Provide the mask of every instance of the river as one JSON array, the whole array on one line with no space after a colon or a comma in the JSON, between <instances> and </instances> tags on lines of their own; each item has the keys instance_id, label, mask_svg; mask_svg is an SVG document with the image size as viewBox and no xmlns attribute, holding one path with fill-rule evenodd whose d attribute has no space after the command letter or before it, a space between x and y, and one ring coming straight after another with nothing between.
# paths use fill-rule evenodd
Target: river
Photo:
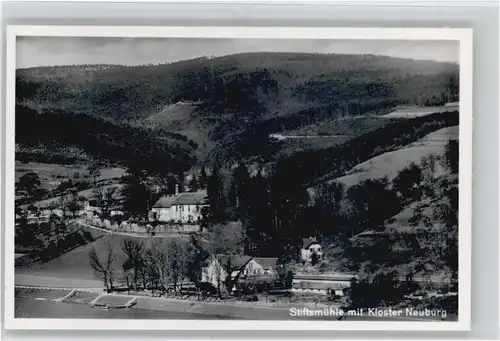
<instances>
[{"instance_id":1,"label":"river","mask_svg":"<svg viewBox=\"0 0 500 341\"><path fill-rule=\"evenodd\" d=\"M87 304L83 304L63 302L57 302L24 298L16 298L15 303L15 318L67 318L76 319L80 318L87 319L222 319L217 316L184 312L159 311L134 308L102 310L94 308ZM223 319L230 319L228 316Z\"/></svg>"}]
</instances>

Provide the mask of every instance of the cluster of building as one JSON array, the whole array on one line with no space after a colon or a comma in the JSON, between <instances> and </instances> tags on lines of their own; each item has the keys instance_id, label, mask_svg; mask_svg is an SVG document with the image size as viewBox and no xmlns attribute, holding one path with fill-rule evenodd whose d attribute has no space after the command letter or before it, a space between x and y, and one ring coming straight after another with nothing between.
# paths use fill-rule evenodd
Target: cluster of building
<instances>
[{"instance_id":1,"label":"cluster of building","mask_svg":"<svg viewBox=\"0 0 500 341\"><path fill-rule=\"evenodd\" d=\"M192 192L184 192L180 193L177 185L175 194L163 196L154 203L149 212L149 220L167 223L189 224L193 225L198 224L202 217L202 209L207 206L207 192L203 190ZM47 218L54 214L58 216L63 216L63 210L60 196L38 202L34 205L38 210L38 214L40 218ZM99 216L102 212L102 203L90 192L87 198L81 201L81 210L76 214L91 217ZM125 215L122 208L122 199L118 190L113 196L113 204L106 208L110 217ZM25 204L23 208L29 208Z\"/></svg>"},{"instance_id":2,"label":"cluster of building","mask_svg":"<svg viewBox=\"0 0 500 341\"><path fill-rule=\"evenodd\" d=\"M279 265L277 258L267 257L253 257L246 255L216 255L205 262L202 271L201 281L210 283L216 288L224 285L228 276L239 281L255 279L276 278ZM186 226L198 226L203 214L203 210L207 206L207 192L203 190L191 192L179 192L178 185L174 194L161 196L152 206L149 212L149 220L169 224L176 224ZM352 276L314 276L306 274L302 274L294 277L292 285L292 291L303 293L328 294L343 295L343 289L349 286ZM316 238L303 238L299 256L303 264L318 262L324 257L322 247ZM87 199L83 201L82 210L79 214L94 218L99 216L102 212L99 201L90 194ZM48 217L53 214L62 215L60 203L57 199L50 199L36 204L41 214ZM124 214L121 208L119 191L114 194L113 207L107 207L108 212L111 217Z\"/></svg>"},{"instance_id":3,"label":"cluster of building","mask_svg":"<svg viewBox=\"0 0 500 341\"><path fill-rule=\"evenodd\" d=\"M276 275L277 258L259 257L253 257L245 255L216 255L216 256L206 261L202 270L201 281L210 283L217 288L224 284L228 276L233 279L245 279L271 277Z\"/></svg>"},{"instance_id":4,"label":"cluster of building","mask_svg":"<svg viewBox=\"0 0 500 341\"><path fill-rule=\"evenodd\" d=\"M271 278L275 278L278 274L278 268L283 265L278 264L278 258L266 257L253 257L246 255L217 255L206 261L202 269L202 282L207 282L211 284L216 288L224 287L228 276L235 282L254 280L263 280ZM356 276L349 274L321 274L299 273L294 276L291 291L302 294L333 295L340 296L344 296L345 289L349 287L352 279ZM314 254L321 259L323 252L320 243L314 238L303 238L300 252L300 256L303 263L311 263Z\"/></svg>"}]
</instances>

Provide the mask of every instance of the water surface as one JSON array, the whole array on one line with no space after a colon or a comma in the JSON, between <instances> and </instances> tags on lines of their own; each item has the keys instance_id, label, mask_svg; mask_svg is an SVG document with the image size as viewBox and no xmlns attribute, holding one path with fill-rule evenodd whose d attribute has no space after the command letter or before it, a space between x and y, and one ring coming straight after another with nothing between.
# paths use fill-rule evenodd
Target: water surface
<instances>
[{"instance_id":1,"label":"water surface","mask_svg":"<svg viewBox=\"0 0 500 341\"><path fill-rule=\"evenodd\" d=\"M222 317L184 312L180 312L160 311L134 308L122 309L114 309L104 310L93 308L87 304L82 304L66 302L56 302L44 300L21 298L15 298L15 318L61 318L76 319L80 318L85 319L222 319ZM230 317L223 317L223 319L230 319Z\"/></svg>"}]
</instances>

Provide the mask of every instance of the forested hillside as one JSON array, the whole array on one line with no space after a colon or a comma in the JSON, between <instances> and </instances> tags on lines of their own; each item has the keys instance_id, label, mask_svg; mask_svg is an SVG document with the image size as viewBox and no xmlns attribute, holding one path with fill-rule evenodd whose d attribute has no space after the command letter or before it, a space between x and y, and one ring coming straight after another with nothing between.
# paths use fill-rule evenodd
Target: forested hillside
<instances>
[{"instance_id":1,"label":"forested hillside","mask_svg":"<svg viewBox=\"0 0 500 341\"><path fill-rule=\"evenodd\" d=\"M294 152L289 144L269 139L268 134L320 126L324 121L330 124L340 117L371 116L386 113L399 105L437 105L456 100L458 95L458 66L454 64L411 60L369 55L298 54L288 53L250 53L214 58L202 58L161 65L126 66L110 65L88 65L45 67L17 70L17 104L40 111L72 114L70 121L88 120L92 117L105 120L107 127L112 124L124 129L128 125L153 136L148 140L160 138L168 131L185 136L199 147L195 154L198 163L220 164L228 166L242 160L266 164ZM347 128L339 133L345 135L344 142L382 125L367 118L364 130L353 133ZM172 148L169 140L166 145L173 154L168 157L174 160L187 159L184 148ZM331 146L316 140L308 144L305 153L317 150L321 155L323 148ZM326 169L307 176L308 181L327 172ZM19 110L16 118L24 120L23 111ZM93 129L92 125L82 124L81 129ZM108 135L108 141L116 138ZM88 118L77 118L83 114ZM145 145L133 147L143 149Z\"/></svg>"},{"instance_id":2,"label":"forested hillside","mask_svg":"<svg viewBox=\"0 0 500 341\"><path fill-rule=\"evenodd\" d=\"M24 152L16 152L16 160L25 162L29 161L50 163L71 164L80 162L91 163L95 161L124 166L134 169L143 169L152 174L163 175L170 174L181 174L189 170L195 161L194 153L197 145L182 135L156 130L155 131L131 127L125 124L114 124L98 118L83 114L77 115L57 109L44 110L40 113L33 109L21 106L16 106L16 146ZM86 156L86 160L78 159L82 154Z\"/></svg>"},{"instance_id":3,"label":"forested hillside","mask_svg":"<svg viewBox=\"0 0 500 341\"><path fill-rule=\"evenodd\" d=\"M205 144L210 162L221 162L230 156L235 159L264 156L264 159L273 159L279 147L266 140L269 133L290 130L331 120L338 116L386 113L397 105L435 105L458 99L458 66L454 64L400 59L369 55L332 55L277 53L251 53L214 58L202 58L169 64L136 66L90 65L20 69L17 73L17 100L19 104L36 109L56 109L93 116L136 126L159 127L184 134L198 143L202 148ZM175 103L188 106L190 110L177 110L175 118L166 119L164 112Z\"/></svg>"}]
</instances>

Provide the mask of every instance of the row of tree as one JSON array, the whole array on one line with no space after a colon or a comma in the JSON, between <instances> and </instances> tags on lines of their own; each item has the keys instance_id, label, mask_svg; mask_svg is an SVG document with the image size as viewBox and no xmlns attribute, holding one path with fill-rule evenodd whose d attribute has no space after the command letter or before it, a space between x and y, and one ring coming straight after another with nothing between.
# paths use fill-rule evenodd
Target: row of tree
<instances>
[{"instance_id":1,"label":"row of tree","mask_svg":"<svg viewBox=\"0 0 500 341\"><path fill-rule=\"evenodd\" d=\"M189 276L196 278L190 271L201 268L191 265L197 258L195 249L193 245L176 239L169 240L163 239L155 239L148 248L141 240L131 239L125 239L120 245L122 253L126 255L124 263L120 264L120 260L113 237L109 237L104 249L98 250L94 247L89 254L89 262L94 271L101 276L107 289L113 289L125 280L129 287L136 289L158 289L165 291L172 289L175 291L182 287L184 280Z\"/></svg>"}]
</instances>

